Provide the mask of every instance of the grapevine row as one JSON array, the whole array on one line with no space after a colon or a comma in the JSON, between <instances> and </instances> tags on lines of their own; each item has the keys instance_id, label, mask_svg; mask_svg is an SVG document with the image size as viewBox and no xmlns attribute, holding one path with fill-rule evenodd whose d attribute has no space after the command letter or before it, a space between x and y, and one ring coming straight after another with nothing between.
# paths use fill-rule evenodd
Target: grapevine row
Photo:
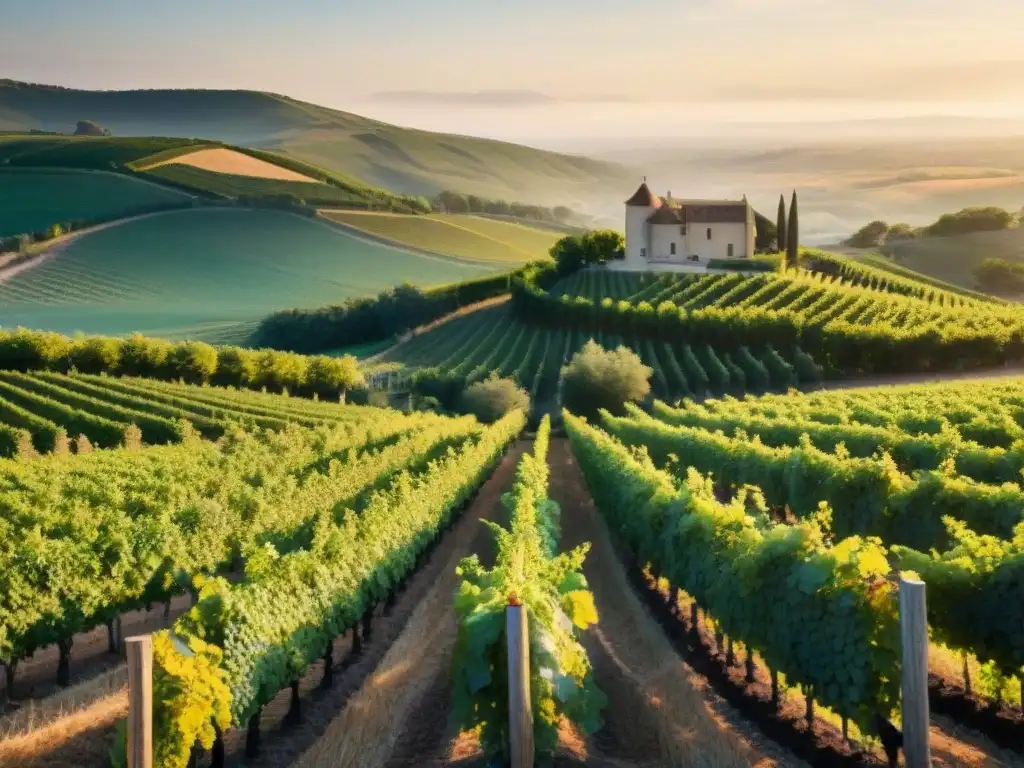
<instances>
[{"instance_id":1,"label":"grapevine row","mask_svg":"<svg viewBox=\"0 0 1024 768\"><path fill-rule=\"evenodd\" d=\"M530 630L530 684L534 713L534 745L542 756L552 757L557 746L559 722L566 715L588 734L600 727L598 713L606 700L593 684L586 652L578 642L578 633L597 620L596 608L581 569L589 545L558 555L559 507L547 497L548 475L546 460L551 420L545 416L538 429L533 453L521 456L512 491L502 499L511 517L508 531L492 523L497 538L497 554L494 568L486 569L475 555L462 559L458 572L463 579L454 599L460 625L453 662L454 703L452 716L464 731L479 729L481 742L488 759L510 760L508 737L507 641L504 632L506 607L512 600L526 608Z\"/></svg>"},{"instance_id":2,"label":"grapevine row","mask_svg":"<svg viewBox=\"0 0 1024 768\"><path fill-rule=\"evenodd\" d=\"M57 642L64 662L75 634L113 621L119 614L184 591L195 576L236 568L264 543L275 542L284 549L302 545L313 537L317 515L332 519L373 487L453 440L462 442L479 429L472 419L448 420L394 415L388 423L251 433L233 431L216 444L188 437L182 445L136 450L103 451L77 457L53 456L33 462L0 462L0 528L8 545L0 554L0 658L12 678L17 662L42 647Z\"/></svg>"},{"instance_id":3,"label":"grapevine row","mask_svg":"<svg viewBox=\"0 0 1024 768\"><path fill-rule=\"evenodd\" d=\"M419 474L399 473L386 489L374 494L360 513L346 512L319 526L311 549L260 560L239 585L218 578L202 583L198 604L167 633L158 633L154 648L154 709L156 761L167 768L184 768L197 739L206 747L212 746L215 724L222 729L232 725L245 725L282 688L301 677L308 665L330 652L334 638L350 628L397 588L415 569L421 557L500 459L502 452L524 426L525 414L513 412ZM195 678L200 663L207 677L206 686L198 690L188 682ZM192 655L182 654L177 642L190 649Z\"/></svg>"},{"instance_id":4,"label":"grapevine row","mask_svg":"<svg viewBox=\"0 0 1024 768\"><path fill-rule=\"evenodd\" d=\"M787 510L804 519L817 515L822 501L830 508L833 527L838 536L877 536L886 541L925 550L948 547L949 538L943 518L950 515L967 523L974 530L1008 538L1024 517L1024 493L1018 485L988 485L938 471L922 471L911 477L903 474L886 454L879 458L855 458L843 453L828 453L817 448L804 437L795 446L769 447L738 432L735 438L697 428L665 424L632 407L629 419L606 415L603 425L625 445L644 446L656 465L671 466L684 478L689 466L713 475L716 481L729 489L751 485L760 489L772 510Z\"/></svg>"},{"instance_id":5,"label":"grapevine row","mask_svg":"<svg viewBox=\"0 0 1024 768\"><path fill-rule=\"evenodd\" d=\"M812 520L791 526L772 523L756 493L742 494L727 505L717 501L709 482L692 471L679 485L609 436L568 413L564 418L576 457L598 509L643 566L647 564L674 588L685 591L726 633L754 650L775 673L782 672L790 683L801 685L810 698L855 721L865 732L875 732L877 715L888 716L897 706L899 691L898 659L899 633L892 586L885 578L890 570L883 549L876 541L853 536L830 547L820 524Z\"/></svg>"}]
</instances>

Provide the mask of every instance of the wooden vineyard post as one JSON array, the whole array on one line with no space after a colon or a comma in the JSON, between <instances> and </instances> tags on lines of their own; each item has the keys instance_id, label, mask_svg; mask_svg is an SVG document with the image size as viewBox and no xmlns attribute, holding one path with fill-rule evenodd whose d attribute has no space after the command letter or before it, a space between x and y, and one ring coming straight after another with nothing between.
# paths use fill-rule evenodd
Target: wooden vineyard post
<instances>
[{"instance_id":1,"label":"wooden vineyard post","mask_svg":"<svg viewBox=\"0 0 1024 768\"><path fill-rule=\"evenodd\" d=\"M506 610L506 621L509 701L509 729L511 768L532 768L534 764L533 722L531 704L528 626L526 608L519 603L517 596L511 595Z\"/></svg>"},{"instance_id":2,"label":"wooden vineyard post","mask_svg":"<svg viewBox=\"0 0 1024 768\"><path fill-rule=\"evenodd\" d=\"M152 640L150 635L125 638L129 687L129 707L127 737L127 746L128 768L152 768L153 741L152 718Z\"/></svg>"},{"instance_id":3,"label":"wooden vineyard post","mask_svg":"<svg viewBox=\"0 0 1024 768\"><path fill-rule=\"evenodd\" d=\"M928 692L928 633L926 611L926 587L922 581L901 576L899 593L902 659L902 715L904 756L907 768L928 768L931 764L930 756L929 733L930 722Z\"/></svg>"}]
</instances>

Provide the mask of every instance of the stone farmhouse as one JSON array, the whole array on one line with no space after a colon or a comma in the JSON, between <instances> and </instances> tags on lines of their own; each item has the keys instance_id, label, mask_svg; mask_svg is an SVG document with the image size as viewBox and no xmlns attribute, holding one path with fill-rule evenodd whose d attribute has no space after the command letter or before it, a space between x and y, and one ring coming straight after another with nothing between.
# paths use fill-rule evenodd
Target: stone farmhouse
<instances>
[{"instance_id":1,"label":"stone farmhouse","mask_svg":"<svg viewBox=\"0 0 1024 768\"><path fill-rule=\"evenodd\" d=\"M754 211L744 195L743 200L674 200L669 192L663 199L651 192L645 179L634 195L625 202L625 256L623 268L633 270L657 269L662 265L704 265L712 259L740 259L753 257L756 235Z\"/></svg>"}]
</instances>

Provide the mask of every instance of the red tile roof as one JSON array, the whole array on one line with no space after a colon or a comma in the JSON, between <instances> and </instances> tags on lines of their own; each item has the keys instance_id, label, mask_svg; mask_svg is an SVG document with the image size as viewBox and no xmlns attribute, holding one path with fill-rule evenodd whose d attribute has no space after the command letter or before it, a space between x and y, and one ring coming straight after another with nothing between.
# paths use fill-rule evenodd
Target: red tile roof
<instances>
[{"instance_id":1,"label":"red tile roof","mask_svg":"<svg viewBox=\"0 0 1024 768\"><path fill-rule=\"evenodd\" d=\"M683 223L678 211L669 205L662 205L646 220L652 224L669 224L678 225Z\"/></svg>"},{"instance_id":2,"label":"red tile roof","mask_svg":"<svg viewBox=\"0 0 1024 768\"><path fill-rule=\"evenodd\" d=\"M647 182L643 182L633 196L624 203L628 206L658 207L662 204L657 196L652 193L646 183Z\"/></svg>"}]
</instances>

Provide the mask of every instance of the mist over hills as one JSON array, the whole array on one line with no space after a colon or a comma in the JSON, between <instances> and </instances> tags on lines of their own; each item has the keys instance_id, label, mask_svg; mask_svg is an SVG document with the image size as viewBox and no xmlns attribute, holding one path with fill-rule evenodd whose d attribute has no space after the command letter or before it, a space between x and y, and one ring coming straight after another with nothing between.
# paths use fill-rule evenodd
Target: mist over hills
<instances>
[{"instance_id":1,"label":"mist over hills","mask_svg":"<svg viewBox=\"0 0 1024 768\"><path fill-rule=\"evenodd\" d=\"M810 120L802 113L784 122L745 120L716 120L693 105L653 105L606 96L559 98L535 90L461 92L391 91L351 106L381 120L257 90L162 90L90 91L0 80L0 130L71 131L78 120L94 120L120 136L162 135L206 138L274 150L398 193L432 196L442 189L543 205L567 205L621 227L622 202L644 175L657 190L679 196L738 198L746 193L758 210L772 214L780 194L799 189L805 239L812 244L836 241L874 218L925 225L942 213L971 205L996 205L1018 211L1024 203L1024 119L931 115L826 120L821 110ZM469 135L509 136L517 124L527 144Z\"/></svg>"},{"instance_id":2,"label":"mist over hills","mask_svg":"<svg viewBox=\"0 0 1024 768\"><path fill-rule=\"evenodd\" d=\"M0 80L0 130L23 131L33 129L70 132L78 120L90 119L109 129L115 136L152 135L199 137L275 150L399 193L431 196L445 188L492 198L580 207L591 206L601 195L626 188L636 177L636 173L613 163L570 154L547 151L501 141L405 128L346 112L299 101L277 94L240 90L165 90L89 91Z\"/></svg>"}]
</instances>

